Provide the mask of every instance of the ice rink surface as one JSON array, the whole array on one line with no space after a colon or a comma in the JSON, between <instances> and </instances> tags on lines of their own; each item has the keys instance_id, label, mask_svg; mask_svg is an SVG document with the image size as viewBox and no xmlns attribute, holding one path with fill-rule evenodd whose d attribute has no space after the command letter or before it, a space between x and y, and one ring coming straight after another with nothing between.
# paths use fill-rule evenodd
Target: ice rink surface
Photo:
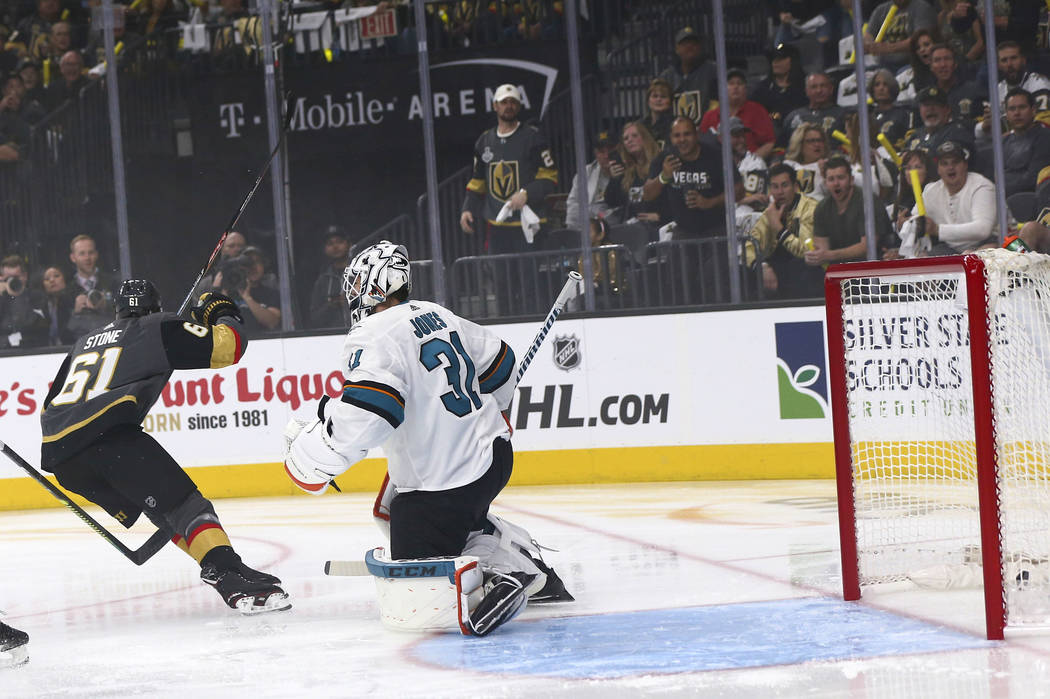
<instances>
[{"instance_id":1,"label":"ice rink surface","mask_svg":"<svg viewBox=\"0 0 1050 699\"><path fill-rule=\"evenodd\" d=\"M388 631L379 622L372 579L324 576L324 560L357 558L383 540L371 520L371 498L365 495L219 500L215 508L246 563L281 577L294 602L291 611L243 618L198 580L198 566L171 545L138 569L65 510L0 512L0 604L11 624L30 633L29 664L0 671L0 697L329 697L543 697L701 696L706 697L1050 697L1050 631L991 642L984 640L982 599L978 591L922 592L906 587L866 595L862 603L844 603L840 596L834 486L832 481L752 482L510 488L497 501L493 511L528 529L540 543L559 550L546 556L578 599L575 603L529 607L523 615L487 638L466 638L457 634L417 636ZM137 545L148 532L138 527L123 537Z\"/></svg>"}]
</instances>

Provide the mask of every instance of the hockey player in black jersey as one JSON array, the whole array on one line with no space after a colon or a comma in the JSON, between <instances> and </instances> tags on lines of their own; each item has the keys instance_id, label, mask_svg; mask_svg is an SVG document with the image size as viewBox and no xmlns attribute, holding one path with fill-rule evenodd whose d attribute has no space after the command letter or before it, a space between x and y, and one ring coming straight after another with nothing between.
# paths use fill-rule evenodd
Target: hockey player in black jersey
<instances>
[{"instance_id":1,"label":"hockey player in black jersey","mask_svg":"<svg viewBox=\"0 0 1050 699\"><path fill-rule=\"evenodd\" d=\"M236 304L220 293L204 293L191 313L192 321L161 311L159 294L149 280L124 280L115 299L116 320L75 340L45 399L42 414L42 468L54 474L61 485L95 503L128 528L143 514L158 527L173 532L172 541L201 565L201 580L215 588L228 606L246 614L287 609L291 606L276 577L248 568L233 549L212 505L172 457L140 427L143 419L157 399L174 369L220 368L238 362L247 343L228 320L241 321Z\"/></svg>"}]
</instances>

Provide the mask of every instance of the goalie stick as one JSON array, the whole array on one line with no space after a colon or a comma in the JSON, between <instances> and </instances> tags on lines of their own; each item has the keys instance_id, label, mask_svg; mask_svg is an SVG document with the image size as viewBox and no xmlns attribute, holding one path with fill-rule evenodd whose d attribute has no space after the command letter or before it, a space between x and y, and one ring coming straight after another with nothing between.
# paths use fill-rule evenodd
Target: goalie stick
<instances>
[{"instance_id":1,"label":"goalie stick","mask_svg":"<svg viewBox=\"0 0 1050 699\"><path fill-rule=\"evenodd\" d=\"M517 386L559 315L563 312L565 306L579 291L579 287L583 277L577 271L570 271L567 279L526 354L520 362L515 382L515 387ZM331 560L325 562L324 571L327 576L364 576L370 574L366 565L363 561L344 560Z\"/></svg>"},{"instance_id":2,"label":"goalie stick","mask_svg":"<svg viewBox=\"0 0 1050 699\"><path fill-rule=\"evenodd\" d=\"M39 472L4 442L0 441L0 450L17 465L24 470L76 515L86 524L127 558L136 565L141 565L159 551L171 539L172 533L160 528L138 549L130 549L69 498L65 493L53 485Z\"/></svg>"},{"instance_id":3,"label":"goalie stick","mask_svg":"<svg viewBox=\"0 0 1050 699\"><path fill-rule=\"evenodd\" d=\"M287 106L293 101L290 93L286 95L285 118L277 144L271 152L252 188L247 193L234 215L220 237L205 266L200 270L187 295L178 310L177 315L182 316L190 305L198 286L203 278L210 270L220 255L226 239L238 222L269 170L274 159L284 142L289 129L294 112Z\"/></svg>"}]
</instances>

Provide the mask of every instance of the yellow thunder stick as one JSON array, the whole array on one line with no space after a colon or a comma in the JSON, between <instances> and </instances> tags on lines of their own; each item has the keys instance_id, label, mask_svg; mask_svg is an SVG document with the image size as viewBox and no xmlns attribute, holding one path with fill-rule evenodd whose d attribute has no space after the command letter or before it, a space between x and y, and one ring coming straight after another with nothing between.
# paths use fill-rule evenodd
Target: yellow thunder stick
<instances>
[{"instance_id":1,"label":"yellow thunder stick","mask_svg":"<svg viewBox=\"0 0 1050 699\"><path fill-rule=\"evenodd\" d=\"M836 129L832 133L832 137L839 141L847 148L851 146L851 142L849 138L841 131Z\"/></svg>"},{"instance_id":2,"label":"yellow thunder stick","mask_svg":"<svg viewBox=\"0 0 1050 699\"><path fill-rule=\"evenodd\" d=\"M854 64L856 59L856 54L854 49L850 54L846 62L849 64ZM864 23L862 27L862 35L867 32L868 28L868 24ZM1044 0L1048 3L1050 3L1050 0ZM849 13L852 15L852 12Z\"/></svg>"},{"instance_id":3,"label":"yellow thunder stick","mask_svg":"<svg viewBox=\"0 0 1050 699\"><path fill-rule=\"evenodd\" d=\"M909 175L916 204L916 211L918 216L926 216L926 211L921 186L919 180L919 175L918 170L914 169L909 171Z\"/></svg>"},{"instance_id":4,"label":"yellow thunder stick","mask_svg":"<svg viewBox=\"0 0 1050 699\"><path fill-rule=\"evenodd\" d=\"M902 161L899 155L891 144L887 136L883 133L879 133L877 136L877 140L885 149L895 164L899 167L902 165Z\"/></svg>"},{"instance_id":5,"label":"yellow thunder stick","mask_svg":"<svg viewBox=\"0 0 1050 699\"><path fill-rule=\"evenodd\" d=\"M881 42L894 19L899 9L897 5L893 3L890 7L886 15L885 19L876 36L874 39L875 42Z\"/></svg>"}]
</instances>

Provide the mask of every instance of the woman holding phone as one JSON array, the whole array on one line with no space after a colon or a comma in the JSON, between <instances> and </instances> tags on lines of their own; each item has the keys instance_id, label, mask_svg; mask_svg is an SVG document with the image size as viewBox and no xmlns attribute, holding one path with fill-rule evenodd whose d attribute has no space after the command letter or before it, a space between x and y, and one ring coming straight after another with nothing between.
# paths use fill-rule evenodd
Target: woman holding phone
<instances>
[{"instance_id":1,"label":"woman holding phone","mask_svg":"<svg viewBox=\"0 0 1050 699\"><path fill-rule=\"evenodd\" d=\"M659 154L660 149L650 133L640 122L629 122L624 128L620 143L610 156L610 168L611 178L605 194L606 204L619 211L618 219L626 225L643 225L652 240L656 240L656 233L660 221L658 201L646 202L642 200L642 189L648 176L652 161ZM615 229L610 236L615 239Z\"/></svg>"}]
</instances>

